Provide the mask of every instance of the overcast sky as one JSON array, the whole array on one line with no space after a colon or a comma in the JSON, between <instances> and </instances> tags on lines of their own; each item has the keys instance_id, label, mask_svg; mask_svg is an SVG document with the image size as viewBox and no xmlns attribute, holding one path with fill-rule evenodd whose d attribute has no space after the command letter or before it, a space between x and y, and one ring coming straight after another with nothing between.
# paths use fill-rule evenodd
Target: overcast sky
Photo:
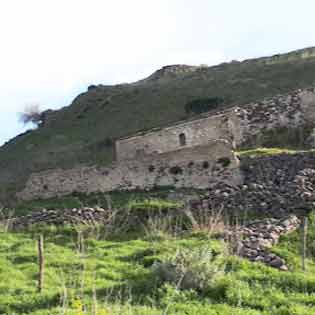
<instances>
[{"instance_id":1,"label":"overcast sky","mask_svg":"<svg viewBox=\"0 0 315 315\"><path fill-rule=\"evenodd\" d=\"M143 78L164 65L178 63L198 65L203 64L211 65L234 59L239 60L284 52L315 45L315 26L314 22L315 0L267 0L263 1L247 0L234 1L230 0L81 0L0 0L0 144L31 126L23 127L18 121L17 115L28 104L39 103L43 109L61 107L69 104L76 95L86 90L89 84L111 84L134 81Z\"/></svg>"}]
</instances>

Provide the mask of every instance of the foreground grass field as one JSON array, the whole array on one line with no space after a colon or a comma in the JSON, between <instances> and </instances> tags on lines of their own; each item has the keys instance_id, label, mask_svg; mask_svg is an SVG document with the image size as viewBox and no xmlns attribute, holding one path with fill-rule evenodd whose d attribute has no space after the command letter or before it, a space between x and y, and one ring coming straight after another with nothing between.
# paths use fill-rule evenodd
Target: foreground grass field
<instances>
[{"instance_id":1,"label":"foreground grass field","mask_svg":"<svg viewBox=\"0 0 315 315\"><path fill-rule=\"evenodd\" d=\"M123 236L105 236L103 229L45 227L25 232L0 232L0 314L66 315L97 314L139 314L158 315L162 314L253 315L310 315L315 314L315 265L312 259L307 260L307 272L300 269L300 237L298 231L282 239L280 243L273 251L285 258L289 264L291 272L282 272L258 263L252 263L228 254L227 246L220 238L201 233L192 232L170 235L157 231L143 234L133 233ZM43 233L45 238L45 277L44 290L40 295L37 289L37 278L38 270L36 241L39 233ZM315 228L312 220L309 232L309 255L314 255ZM185 276L185 281L180 277L181 273ZM178 273L179 277L173 277Z\"/></svg>"}]
</instances>

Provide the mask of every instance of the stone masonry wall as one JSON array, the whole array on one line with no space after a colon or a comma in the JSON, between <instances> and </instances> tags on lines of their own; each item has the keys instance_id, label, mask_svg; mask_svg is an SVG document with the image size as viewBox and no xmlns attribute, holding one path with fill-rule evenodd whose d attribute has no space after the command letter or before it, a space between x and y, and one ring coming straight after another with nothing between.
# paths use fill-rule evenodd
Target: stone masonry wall
<instances>
[{"instance_id":1,"label":"stone masonry wall","mask_svg":"<svg viewBox=\"0 0 315 315\"><path fill-rule=\"evenodd\" d=\"M136 135L132 137L119 140L116 141L116 154L117 160L133 159L143 155L158 154L177 150L186 147L190 147L202 145L206 145L210 140L225 139L231 141L231 134L228 127L227 120L228 118L226 114L217 115L186 122L169 127L143 134ZM186 144L184 146L180 144L179 138L182 133L184 135Z\"/></svg>"},{"instance_id":2,"label":"stone masonry wall","mask_svg":"<svg viewBox=\"0 0 315 315\"><path fill-rule=\"evenodd\" d=\"M315 88L300 90L284 95L278 95L272 98L258 102L235 107L212 115L204 115L198 119L177 124L173 126L119 140L116 143L116 155L118 160L131 159L142 155L167 152L179 149L180 147L179 134L185 134L186 138L186 147L192 147L198 145L206 145L210 140L221 139L225 139L230 141L237 147L244 145L265 131L272 130L283 127L293 128L302 127L306 125L315 126Z\"/></svg>"},{"instance_id":3,"label":"stone masonry wall","mask_svg":"<svg viewBox=\"0 0 315 315\"><path fill-rule=\"evenodd\" d=\"M231 145L228 141L223 140L211 141L207 146L202 146L184 149L159 155L158 159L154 156L146 156L137 160L131 160L119 162L108 167L99 167L95 166L87 167L78 167L68 170L56 169L34 174L31 176L26 184L25 189L17 194L18 199L23 200L28 200L41 198L44 199L58 196L62 196L77 192L91 193L92 192L107 192L115 190L121 190L148 189L161 186L185 187L189 188L193 187L203 189L208 187L213 183L222 181L237 184L241 183L241 177L239 173L238 160L233 153Z\"/></svg>"}]
</instances>

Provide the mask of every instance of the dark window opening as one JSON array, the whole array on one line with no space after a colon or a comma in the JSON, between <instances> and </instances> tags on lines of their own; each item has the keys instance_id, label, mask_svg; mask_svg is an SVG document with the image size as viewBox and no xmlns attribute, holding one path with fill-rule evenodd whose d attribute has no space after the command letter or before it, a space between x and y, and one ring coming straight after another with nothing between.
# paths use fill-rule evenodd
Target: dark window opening
<instances>
[{"instance_id":1,"label":"dark window opening","mask_svg":"<svg viewBox=\"0 0 315 315\"><path fill-rule=\"evenodd\" d=\"M179 140L180 146L185 146L186 144L186 135L183 133L182 132L179 136Z\"/></svg>"},{"instance_id":2,"label":"dark window opening","mask_svg":"<svg viewBox=\"0 0 315 315\"><path fill-rule=\"evenodd\" d=\"M210 166L208 161L204 161L202 164L203 169L208 169L209 167Z\"/></svg>"},{"instance_id":3,"label":"dark window opening","mask_svg":"<svg viewBox=\"0 0 315 315\"><path fill-rule=\"evenodd\" d=\"M178 166L174 166L169 169L169 173L173 174L174 175L179 175L183 173L183 171L181 167Z\"/></svg>"}]
</instances>

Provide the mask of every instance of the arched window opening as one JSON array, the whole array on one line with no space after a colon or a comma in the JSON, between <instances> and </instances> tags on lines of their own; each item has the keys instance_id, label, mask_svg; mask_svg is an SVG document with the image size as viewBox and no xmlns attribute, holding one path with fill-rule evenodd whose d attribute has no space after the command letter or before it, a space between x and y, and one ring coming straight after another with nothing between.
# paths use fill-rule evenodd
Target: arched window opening
<instances>
[{"instance_id":1,"label":"arched window opening","mask_svg":"<svg viewBox=\"0 0 315 315\"><path fill-rule=\"evenodd\" d=\"M183 133L182 132L179 136L179 140L180 146L185 146L186 144L186 135Z\"/></svg>"}]
</instances>

